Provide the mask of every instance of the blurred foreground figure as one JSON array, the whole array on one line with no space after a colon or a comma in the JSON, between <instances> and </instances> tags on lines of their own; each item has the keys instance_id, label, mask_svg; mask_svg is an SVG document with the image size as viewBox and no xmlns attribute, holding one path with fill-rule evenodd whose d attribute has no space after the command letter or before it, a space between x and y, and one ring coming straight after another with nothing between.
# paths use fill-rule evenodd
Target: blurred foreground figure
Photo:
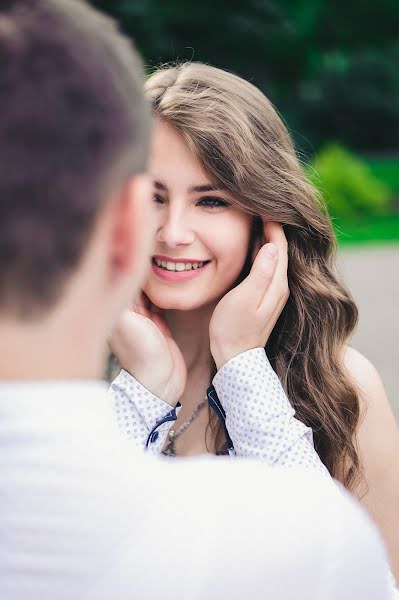
<instances>
[{"instance_id":1,"label":"blurred foreground figure","mask_svg":"<svg viewBox=\"0 0 399 600\"><path fill-rule=\"evenodd\" d=\"M327 479L305 473L274 470L253 462L198 458L170 464L138 453L128 453L114 428L104 383L99 382L106 353L106 340L121 310L141 288L148 266L152 240L151 193L145 173L151 122L142 92L142 69L139 59L112 22L77 0L2 0L0 18L0 344L0 599L62 599L183 598L187 599L230 598L377 599L388 598L385 557L377 533L358 507Z\"/></svg>"}]
</instances>

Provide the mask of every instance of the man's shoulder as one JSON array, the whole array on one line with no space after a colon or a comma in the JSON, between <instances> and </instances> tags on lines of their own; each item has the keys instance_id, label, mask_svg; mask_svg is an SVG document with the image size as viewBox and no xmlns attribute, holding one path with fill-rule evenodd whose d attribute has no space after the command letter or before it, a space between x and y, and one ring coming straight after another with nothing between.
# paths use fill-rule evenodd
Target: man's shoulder
<instances>
[{"instance_id":1,"label":"man's shoulder","mask_svg":"<svg viewBox=\"0 0 399 600\"><path fill-rule=\"evenodd\" d=\"M250 460L205 460L197 460L195 466L191 463L176 465L169 479L176 481L174 517L176 521L184 514L183 532L190 523L189 532L216 562L221 559L233 579L252 590L254 598L261 598L266 586L281 598L325 598L361 597L366 590L369 598L385 598L386 559L378 533L364 512L346 491L337 482L308 471L272 467ZM370 568L370 575L365 578L364 568ZM352 590L352 596L345 595L347 590ZM180 488L183 481L184 491Z\"/></svg>"},{"instance_id":2,"label":"man's shoulder","mask_svg":"<svg viewBox=\"0 0 399 600\"><path fill-rule=\"evenodd\" d=\"M359 556L367 566L371 560L378 565L381 548L362 513L329 479L307 472L275 468L250 460L232 460L220 457L189 459L160 459L140 453L127 443L96 443L95 438L64 441L51 437L49 443L37 449L31 444L8 455L8 466L2 473L3 498L2 513L8 524L8 539L15 539L26 557L32 551L32 561L40 559L51 572L54 550L75 576L67 581L54 571L54 579L70 596L89 587L97 599L112 597L155 597L166 590L173 590L173 597L197 599L209 597L241 598L249 588L253 598L263 598L266 589L279 598L322 598L326 582L331 580L331 563L340 579L343 575L342 564L350 563L350 573L357 567L349 562ZM20 523L41 523L45 515L45 526L36 529L33 546L31 529L26 530L26 539L21 537ZM366 554L358 554L358 548L347 544L350 538L362 540ZM29 576L29 585L38 586L42 582ZM353 597L361 596L363 587L355 588ZM363 578L360 574L351 579L360 584ZM85 585L79 578L83 567Z\"/></svg>"},{"instance_id":3,"label":"man's shoulder","mask_svg":"<svg viewBox=\"0 0 399 600\"><path fill-rule=\"evenodd\" d=\"M384 598L385 557L377 533L363 512L342 488L333 481L308 471L275 468L250 460L231 460L223 458L211 458L160 460L136 455L135 483L143 492L136 496L136 508L140 511L142 523L150 524L152 536L135 536L140 554L147 553L156 562L158 576L179 592L178 597L209 597L198 576L198 564L209 573L216 569L219 576L205 578L205 582L212 583L212 597L223 597L229 591L250 589L253 598L264 598L265 589L272 590L276 597L337 598L345 597L345 588L351 589L355 597L362 595L367 586L375 588L376 597ZM363 571L366 565L375 570L365 588ZM154 581L148 583L151 593L156 593L158 584ZM178 584L174 565L177 559L179 567ZM193 596L193 581L198 595Z\"/></svg>"}]
</instances>

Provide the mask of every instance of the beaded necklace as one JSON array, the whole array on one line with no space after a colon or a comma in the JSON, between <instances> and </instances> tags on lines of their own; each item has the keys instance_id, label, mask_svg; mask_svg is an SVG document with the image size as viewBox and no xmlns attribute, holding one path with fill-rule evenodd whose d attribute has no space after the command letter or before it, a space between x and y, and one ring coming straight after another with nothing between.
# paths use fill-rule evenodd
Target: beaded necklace
<instances>
[{"instance_id":1,"label":"beaded necklace","mask_svg":"<svg viewBox=\"0 0 399 600\"><path fill-rule=\"evenodd\" d=\"M161 453L166 456L177 456L175 445L176 440L184 433L198 415L201 409L205 406L207 402L207 397L201 401L191 414L176 430L170 428L168 435L165 446Z\"/></svg>"}]
</instances>

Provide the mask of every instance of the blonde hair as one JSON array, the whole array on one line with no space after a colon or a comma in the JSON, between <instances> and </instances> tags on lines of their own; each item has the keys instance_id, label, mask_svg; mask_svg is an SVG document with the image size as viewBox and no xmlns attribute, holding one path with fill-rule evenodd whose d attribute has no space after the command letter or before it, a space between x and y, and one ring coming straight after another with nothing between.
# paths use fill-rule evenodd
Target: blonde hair
<instances>
[{"instance_id":1,"label":"blonde hair","mask_svg":"<svg viewBox=\"0 0 399 600\"><path fill-rule=\"evenodd\" d=\"M180 65L161 67L149 77L146 83L146 95L151 101L155 115L181 133L212 182L225 188L235 199L236 204L247 213L283 224L288 243L290 297L267 343L267 354L282 383L299 419L313 429L316 450L332 475L342 480L347 487L353 487L360 473L360 465L354 439L359 417L359 403L357 394L342 364L343 348L357 321L357 309L348 292L338 279L334 269L335 238L329 217L314 187L306 180L288 131L269 100L252 84L231 73L201 63L184 63Z\"/></svg>"}]
</instances>

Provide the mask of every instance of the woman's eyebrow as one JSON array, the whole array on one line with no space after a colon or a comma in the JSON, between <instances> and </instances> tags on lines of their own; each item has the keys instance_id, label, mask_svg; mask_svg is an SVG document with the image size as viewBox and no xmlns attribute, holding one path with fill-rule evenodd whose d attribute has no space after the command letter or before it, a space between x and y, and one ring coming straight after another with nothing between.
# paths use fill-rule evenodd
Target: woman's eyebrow
<instances>
[{"instance_id":1,"label":"woman's eyebrow","mask_svg":"<svg viewBox=\"0 0 399 600\"><path fill-rule=\"evenodd\" d=\"M158 180L154 180L153 183L154 187L159 190L166 191L167 191L167 189L166 185L159 181Z\"/></svg>"},{"instance_id":2,"label":"woman's eyebrow","mask_svg":"<svg viewBox=\"0 0 399 600\"><path fill-rule=\"evenodd\" d=\"M193 186L188 189L188 193L202 193L215 191L225 189L220 186L209 184L204 184L202 185ZM156 189L163 191L167 191L167 186L159 180L153 180L153 184Z\"/></svg>"},{"instance_id":3,"label":"woman's eyebrow","mask_svg":"<svg viewBox=\"0 0 399 600\"><path fill-rule=\"evenodd\" d=\"M210 192L224 189L220 186L217 186L209 184L205 184L205 185L194 186L189 188L188 191L190 193L199 193Z\"/></svg>"}]
</instances>

